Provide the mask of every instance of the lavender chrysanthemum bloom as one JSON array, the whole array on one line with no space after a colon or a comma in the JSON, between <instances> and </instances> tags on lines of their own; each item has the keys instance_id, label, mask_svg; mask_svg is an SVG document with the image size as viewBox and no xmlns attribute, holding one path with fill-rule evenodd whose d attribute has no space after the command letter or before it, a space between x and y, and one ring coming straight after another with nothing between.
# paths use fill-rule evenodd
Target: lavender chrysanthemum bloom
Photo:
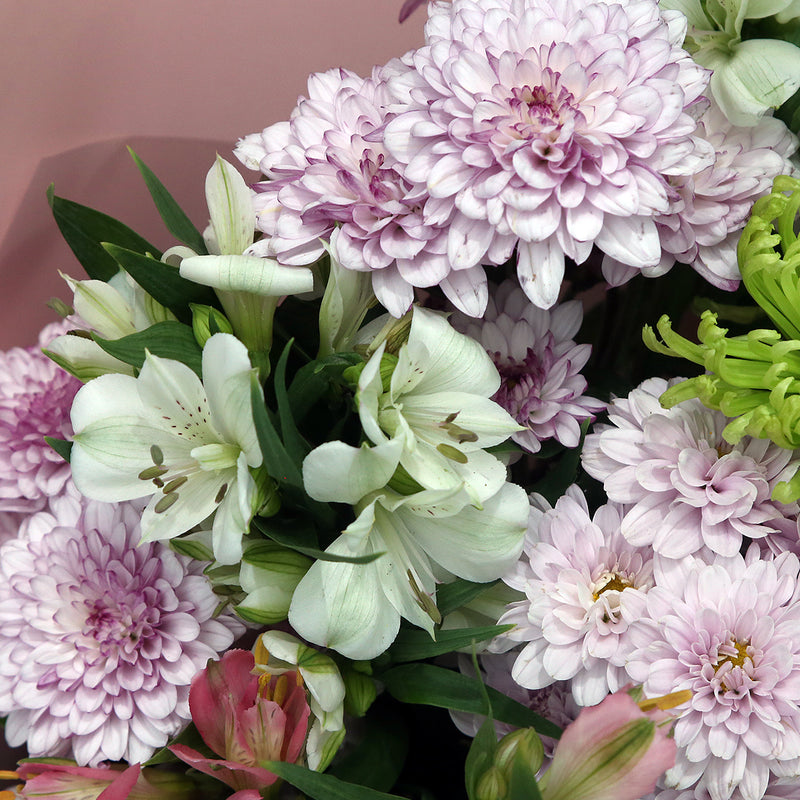
<instances>
[{"instance_id":1,"label":"lavender chrysanthemum bloom","mask_svg":"<svg viewBox=\"0 0 800 800\"><path fill-rule=\"evenodd\" d=\"M45 356L38 347L15 348L0 353L0 513L16 518L18 512L29 514L44 508L48 499L62 491L70 475L69 465L45 441L45 436L67 440L72 432L69 415L72 401L81 383ZM63 325L55 324L46 327L40 337L40 345L44 346L64 329Z\"/></svg>"},{"instance_id":2,"label":"lavender chrysanthemum bloom","mask_svg":"<svg viewBox=\"0 0 800 800\"><path fill-rule=\"evenodd\" d=\"M642 270L659 270L662 254L655 218L671 209L671 180L692 175L713 161L713 148L695 134L696 121L687 110L704 92L708 75L680 47L687 24L680 14L659 11L657 0L634 0L624 3L565 0L458 0L431 4L425 46L408 56L416 70L393 78L416 102L387 123L384 141L390 153L405 165L405 177L428 189L440 218L450 212L448 254L452 268L482 279L476 268L481 262L502 263L517 245L517 271L522 288L536 305L547 308L556 302L566 256L582 264L595 244L612 260Z\"/></svg>"},{"instance_id":3,"label":"lavender chrysanthemum bloom","mask_svg":"<svg viewBox=\"0 0 800 800\"><path fill-rule=\"evenodd\" d=\"M388 92L385 77L403 67L395 60L365 79L341 68L309 77L307 98L302 98L288 121L274 124L261 133L249 135L239 142L235 154L250 168L260 170L269 180L255 184L254 200L258 229L268 234L248 250L287 265L311 264L325 254L321 240L330 240L337 259L344 268L372 273L373 290L381 303L395 316L401 316L413 301L413 288L439 285L458 304L460 295L449 287L445 218L434 225L422 215L427 193L405 180L398 164L382 144L381 130L387 119L387 105L398 98Z\"/></svg>"},{"instance_id":4,"label":"lavender chrysanthemum bloom","mask_svg":"<svg viewBox=\"0 0 800 800\"><path fill-rule=\"evenodd\" d=\"M81 765L95 765L104 760L142 762L190 722L188 695L192 678L231 644L244 627L233 615L214 616L219 602L203 572L203 564L179 555L158 542L139 545L141 504L123 503L112 505L64 497L48 511L33 515L19 536L0 547L0 714L8 715L5 728L9 744L20 745L26 741L30 755L72 757Z\"/></svg>"},{"instance_id":5,"label":"lavender chrysanthemum bloom","mask_svg":"<svg viewBox=\"0 0 800 800\"><path fill-rule=\"evenodd\" d=\"M626 684L625 659L629 649L628 632L632 623L644 613L646 596L653 584L653 559L649 549L632 547L619 532L623 509L610 502L590 517L585 498L577 486L572 486L553 508L543 511L533 506L525 552L513 571L502 578L508 585L526 594L526 599L512 603L497 624L516 624L494 647L501 646L503 638L510 643L526 643L513 665L512 676L524 688L539 689L559 680L571 680L572 695L580 706L594 705Z\"/></svg>"},{"instance_id":6,"label":"lavender chrysanthemum bloom","mask_svg":"<svg viewBox=\"0 0 800 800\"><path fill-rule=\"evenodd\" d=\"M694 786L696 796L703 797L706 791L712 800L729 800L737 789L743 800L761 800L772 777L800 776L800 705L797 698L800 681L800 590L798 583L799 560L794 554L784 553L771 560L764 560L753 545L746 556L719 557L711 565L694 558L665 562L663 572L656 568L656 585L646 596L647 615L630 632L635 647L626 660L631 679L642 683L646 696L657 696L687 689L693 694L674 725L674 739L679 748L675 767L666 773L665 786L679 790Z\"/></svg>"},{"instance_id":7,"label":"lavender chrysanthemum bloom","mask_svg":"<svg viewBox=\"0 0 800 800\"><path fill-rule=\"evenodd\" d=\"M456 314L451 319L453 326L480 342L492 358L501 377L501 387L492 399L508 411L525 430L512 434L512 439L528 452L535 453L541 449L541 442L554 438L567 447L576 447L580 439L580 423L604 409L606 403L583 394L588 384L580 373L591 353L591 345L579 345L572 341L582 322L582 308L578 301L567 302L550 311L532 306L514 280L506 280L491 296L482 322Z\"/></svg>"},{"instance_id":8,"label":"lavender chrysanthemum bloom","mask_svg":"<svg viewBox=\"0 0 800 800\"><path fill-rule=\"evenodd\" d=\"M726 557L738 553L744 537L761 538L777 532L780 541L792 533L783 518L795 519L799 509L796 503L782 504L770 499L775 485L793 474L797 455L766 440L744 437L734 446L725 441L721 433L729 420L720 412L708 409L694 398L665 411L657 400L670 384L661 378L648 379L627 397L614 399L609 407L610 425L597 425L586 438L582 453L583 468L593 477L602 481L608 498L630 506L622 523L622 534L635 546L652 546L656 552L669 558L681 558L705 547Z\"/></svg>"},{"instance_id":9,"label":"lavender chrysanthemum bloom","mask_svg":"<svg viewBox=\"0 0 800 800\"><path fill-rule=\"evenodd\" d=\"M797 148L797 139L780 120L767 116L761 118L757 125L745 128L733 126L713 102L700 119L698 130L714 148L716 155L714 163L693 176L675 177L669 182L679 197L669 214L657 219L663 250L678 261L689 264L709 282L723 289L734 290L741 279L736 256L736 248L740 232L748 219L754 200L770 190L774 177L783 174L792 174L795 170L789 158Z\"/></svg>"},{"instance_id":10,"label":"lavender chrysanthemum bloom","mask_svg":"<svg viewBox=\"0 0 800 800\"><path fill-rule=\"evenodd\" d=\"M800 800L800 779L794 778L776 778L771 778L764 794L759 796L757 800ZM659 790L641 800L714 800L706 787L696 787L683 790L665 789ZM730 796L730 800L752 800L754 795L748 791L744 794L738 786Z\"/></svg>"}]
</instances>

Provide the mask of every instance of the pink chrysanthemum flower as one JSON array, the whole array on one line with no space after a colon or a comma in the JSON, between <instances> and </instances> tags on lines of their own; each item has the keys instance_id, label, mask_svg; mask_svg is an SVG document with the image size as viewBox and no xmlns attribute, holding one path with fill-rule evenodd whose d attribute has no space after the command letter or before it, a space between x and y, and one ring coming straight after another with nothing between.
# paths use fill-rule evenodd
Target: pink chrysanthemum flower
<instances>
[{"instance_id":1,"label":"pink chrysanthemum flower","mask_svg":"<svg viewBox=\"0 0 800 800\"><path fill-rule=\"evenodd\" d=\"M800 590L797 585L800 562L794 554L784 553L771 560L763 560L753 545L746 557L717 558L712 565L693 558L667 562L663 571L656 569L656 587L648 591L644 619L632 628L630 637L635 649L628 655L627 670L632 679L643 684L645 695L656 696L689 689L692 695L674 726L674 737L679 749L675 767L666 774L665 785L679 790L695 786L698 797L706 790L712 800L728 800L737 788L744 800L761 800L771 778L800 775Z\"/></svg>"},{"instance_id":2,"label":"pink chrysanthemum flower","mask_svg":"<svg viewBox=\"0 0 800 800\"><path fill-rule=\"evenodd\" d=\"M69 414L72 401L81 383L45 356L38 347L16 348L0 353L0 515L9 512L33 513L45 507L48 498L62 491L70 475L69 465L44 440L45 435L66 440L72 433ZM63 332L63 326L56 324L46 327L40 338L40 345L45 346L52 338Z\"/></svg>"},{"instance_id":3,"label":"pink chrysanthemum flower","mask_svg":"<svg viewBox=\"0 0 800 800\"><path fill-rule=\"evenodd\" d=\"M609 406L610 425L597 425L585 441L582 453L583 469L602 482L610 500L630 505L622 524L622 533L635 546L651 545L657 553L670 558L681 558L705 547L727 557L739 552L743 537L760 538L778 532L783 539L789 531L782 518L794 518L799 511L796 503L785 505L770 499L777 482L792 476L796 455L765 440L744 437L733 447L723 439L722 432L729 420L720 412L707 409L695 398L665 411L657 399L671 385L659 377L645 381L626 398L615 399Z\"/></svg>"},{"instance_id":4,"label":"pink chrysanthemum flower","mask_svg":"<svg viewBox=\"0 0 800 800\"><path fill-rule=\"evenodd\" d=\"M800 800L800 779L784 778L771 778L766 790L759 800ZM649 795L641 800L713 800L712 796L705 787L699 787L682 790L663 789ZM750 792L744 795L738 786L730 796L730 800L752 800L753 796Z\"/></svg>"},{"instance_id":5,"label":"pink chrysanthemum flower","mask_svg":"<svg viewBox=\"0 0 800 800\"><path fill-rule=\"evenodd\" d=\"M455 327L480 342L492 358L501 377L501 387L492 399L506 409L525 430L512 434L512 439L525 450L536 454L541 448L541 442L553 438L569 448L577 446L580 439L580 422L592 418L606 407L604 402L583 394L588 384L580 373L591 353L591 345L577 345L572 339L582 323L582 308L578 301L567 302L550 311L532 306L515 281L506 280L490 298L483 320L478 322L457 314L450 319Z\"/></svg>"},{"instance_id":6,"label":"pink chrysanthemum flower","mask_svg":"<svg viewBox=\"0 0 800 800\"><path fill-rule=\"evenodd\" d=\"M679 197L671 213L657 219L663 249L665 253L681 262L689 264L711 283L723 289L734 290L741 279L736 256L736 247L740 232L747 220L755 199L770 190L774 176L795 172L789 158L797 148L797 139L780 120L768 116L762 117L756 126L743 128L733 126L713 102L700 119L698 130L714 148L716 155L714 163L693 176L674 178L670 182Z\"/></svg>"},{"instance_id":7,"label":"pink chrysanthemum flower","mask_svg":"<svg viewBox=\"0 0 800 800\"><path fill-rule=\"evenodd\" d=\"M517 625L503 637L510 643L526 642L514 665L511 676L524 688L539 689L559 680L570 680L574 699L581 706L598 704L609 691L616 691L628 681L624 668L629 627L644 612L646 595L652 586L652 556L647 549L632 547L619 532L622 510L614 503L603 506L591 518L583 493L573 485L552 509L542 511L532 506L529 535L524 554L512 572L502 578L506 583L526 595L526 599L511 604L498 623Z\"/></svg>"},{"instance_id":8,"label":"pink chrysanthemum flower","mask_svg":"<svg viewBox=\"0 0 800 800\"><path fill-rule=\"evenodd\" d=\"M230 645L244 626L231 615L215 616L218 600L202 571L203 564L184 558L158 542L139 545L141 506L128 503L110 505L64 497L49 511L34 515L19 537L0 547L0 714L8 714L5 731L11 745L26 743L32 756L71 756L81 765L95 766L102 760L143 762L191 720L187 697L192 678Z\"/></svg>"},{"instance_id":9,"label":"pink chrysanthemum flower","mask_svg":"<svg viewBox=\"0 0 800 800\"><path fill-rule=\"evenodd\" d=\"M547 308L556 302L566 256L582 264L595 244L612 259L641 270L659 266L662 254L655 218L670 209L672 179L690 176L711 162L714 150L695 134L696 122L686 109L702 95L708 76L680 47L686 27L679 14L659 12L657 0L633 0L623 3L574 0L456 0L431 4L425 46L408 56L416 71L395 78L416 102L387 124L384 141L390 153L405 165L405 178L427 188L441 217L452 210L447 250L452 267L481 281L480 262L502 263L517 245L517 272L524 291L536 305Z\"/></svg>"},{"instance_id":10,"label":"pink chrysanthemum flower","mask_svg":"<svg viewBox=\"0 0 800 800\"><path fill-rule=\"evenodd\" d=\"M440 285L458 306L460 294L451 290L446 249L446 217L435 225L421 215L428 194L411 186L383 145L380 131L387 118L386 106L395 98L386 88L385 77L401 68L398 60L375 70L367 80L341 68L310 76L307 98L302 98L289 119L240 140L235 153L249 168L261 170L270 180L254 184L257 227L268 235L252 246L249 251L291 265L311 264L325 254L321 240L330 240L337 259L346 269L372 272L373 289L380 302L395 316L403 315L413 301L413 288Z\"/></svg>"}]
</instances>

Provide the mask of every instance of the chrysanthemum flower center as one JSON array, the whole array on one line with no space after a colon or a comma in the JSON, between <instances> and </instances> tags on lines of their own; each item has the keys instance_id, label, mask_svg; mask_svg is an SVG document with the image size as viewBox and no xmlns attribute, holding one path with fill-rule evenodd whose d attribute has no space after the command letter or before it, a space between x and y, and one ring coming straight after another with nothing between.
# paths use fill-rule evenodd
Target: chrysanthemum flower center
<instances>
[{"instance_id":1,"label":"chrysanthemum flower center","mask_svg":"<svg viewBox=\"0 0 800 800\"><path fill-rule=\"evenodd\" d=\"M747 667L748 662L753 666L753 659L751 653L747 651L750 646L750 640L740 641L734 639L718 648L716 660L712 664L714 670L715 682L718 681L719 690L723 692L738 692L745 689L746 685L751 682L749 678L750 671Z\"/></svg>"},{"instance_id":2,"label":"chrysanthemum flower center","mask_svg":"<svg viewBox=\"0 0 800 800\"><path fill-rule=\"evenodd\" d=\"M541 406L541 388L546 376L546 366L532 348L528 348L525 358L521 363L504 357L502 353L496 352L491 354L501 378L501 387L492 399L508 410L517 421L523 424L534 410Z\"/></svg>"},{"instance_id":3,"label":"chrysanthemum flower center","mask_svg":"<svg viewBox=\"0 0 800 800\"><path fill-rule=\"evenodd\" d=\"M115 599L107 592L103 596L93 600L86 599L87 614L83 634L97 642L103 655L109 656L121 649L127 652L133 650L142 638L147 638L152 632L152 609L148 609L145 603L135 597Z\"/></svg>"},{"instance_id":4,"label":"chrysanthemum flower center","mask_svg":"<svg viewBox=\"0 0 800 800\"><path fill-rule=\"evenodd\" d=\"M602 594L608 591L623 591L624 589L633 587L634 583L627 578L615 573L605 573L595 585L596 587L593 593L594 600L598 600Z\"/></svg>"},{"instance_id":5,"label":"chrysanthemum flower center","mask_svg":"<svg viewBox=\"0 0 800 800\"><path fill-rule=\"evenodd\" d=\"M573 95L563 87L556 93L541 85L532 87L526 86L513 88L508 102L510 109L517 120L511 124L508 133L515 138L529 140L561 126L563 109L570 108L574 100ZM552 76L554 82L557 76Z\"/></svg>"}]
</instances>

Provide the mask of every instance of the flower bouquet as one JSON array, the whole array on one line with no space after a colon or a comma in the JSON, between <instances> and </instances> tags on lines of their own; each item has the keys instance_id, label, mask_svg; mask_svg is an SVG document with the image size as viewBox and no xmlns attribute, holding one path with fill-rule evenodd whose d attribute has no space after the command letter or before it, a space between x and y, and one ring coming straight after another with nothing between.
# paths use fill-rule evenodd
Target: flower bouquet
<instances>
[{"instance_id":1,"label":"flower bouquet","mask_svg":"<svg viewBox=\"0 0 800 800\"><path fill-rule=\"evenodd\" d=\"M800 125L800 5L794 0L455 0L429 4L424 45L362 77L341 68L312 76L290 119L241 138L233 153L250 177L219 156L205 178L209 224L201 233L142 159L132 154L172 241L163 251L117 220L49 192L54 218L88 277L63 274L73 296L34 347L0 356L0 710L9 744L28 746L3 796L62 798L417 800L788 800L800 798L800 180L793 162Z\"/></svg>"}]
</instances>

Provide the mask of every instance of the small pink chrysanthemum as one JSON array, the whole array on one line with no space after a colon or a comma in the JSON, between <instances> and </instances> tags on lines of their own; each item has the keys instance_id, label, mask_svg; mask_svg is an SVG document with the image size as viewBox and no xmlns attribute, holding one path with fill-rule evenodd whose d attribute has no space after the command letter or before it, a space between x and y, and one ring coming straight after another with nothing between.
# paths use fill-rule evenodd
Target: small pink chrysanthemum
<instances>
[{"instance_id":1,"label":"small pink chrysanthemum","mask_svg":"<svg viewBox=\"0 0 800 800\"><path fill-rule=\"evenodd\" d=\"M143 762L190 721L188 698L191 679L231 644L244 627L231 615L214 616L219 601L202 572L203 564L178 555L159 542L139 545L141 506L128 503L110 505L64 497L49 511L34 515L19 536L0 547L0 713L8 716L4 730L11 745L26 743L32 756L66 756L91 767L104 760Z\"/></svg>"},{"instance_id":2,"label":"small pink chrysanthemum","mask_svg":"<svg viewBox=\"0 0 800 800\"><path fill-rule=\"evenodd\" d=\"M741 280L736 254L737 236L746 223L755 199L770 190L773 180L777 175L794 173L794 168L789 158L797 149L797 139L780 120L765 115L754 127L739 128L732 125L713 102L700 119L698 130L714 148L716 155L714 163L693 176L671 179L671 185L679 196L669 214L657 220L664 252L681 262L689 264L709 282L723 289L734 290Z\"/></svg>"},{"instance_id":3,"label":"small pink chrysanthemum","mask_svg":"<svg viewBox=\"0 0 800 800\"><path fill-rule=\"evenodd\" d=\"M475 321L457 314L450 319L455 327L480 342L492 358L501 377L501 387L492 399L506 409L525 430L512 434L512 439L525 450L536 454L541 448L541 442L554 438L567 447L576 447L580 439L580 422L592 418L606 407L604 402L583 394L588 384L580 373L591 353L591 345L577 345L572 338L581 326L582 308L578 301L567 302L550 311L532 306L514 280L506 280L491 297L482 321Z\"/></svg>"},{"instance_id":4,"label":"small pink chrysanthemum","mask_svg":"<svg viewBox=\"0 0 800 800\"><path fill-rule=\"evenodd\" d=\"M0 512L17 512L32 513L45 507L48 498L61 492L70 476L70 467L44 440L45 435L66 440L72 433L69 414L72 401L81 383L45 356L38 347L16 348L0 353ZM63 332L63 326L55 324L45 328L39 342L43 347L55 336Z\"/></svg>"},{"instance_id":5,"label":"small pink chrysanthemum","mask_svg":"<svg viewBox=\"0 0 800 800\"><path fill-rule=\"evenodd\" d=\"M766 790L759 800L800 800L800 778L771 778ZM647 796L641 800L713 800L712 796L705 787L699 787L682 790L663 789ZM731 795L729 800L752 800L752 793L743 794L738 786Z\"/></svg>"},{"instance_id":6,"label":"small pink chrysanthemum","mask_svg":"<svg viewBox=\"0 0 800 800\"><path fill-rule=\"evenodd\" d=\"M514 623L516 627L501 637L510 643L526 642L512 669L512 677L524 688L539 689L559 680L570 680L574 701L583 706L598 704L609 691L616 691L628 682L624 667L629 646L627 640L629 627L644 612L646 595L652 586L652 555L647 549L632 547L619 532L622 510L614 503L603 506L591 518L583 493L573 485L553 508L543 511L532 506L529 533L524 554L512 572L502 578L506 583L526 595L526 599L511 604L498 624Z\"/></svg>"},{"instance_id":7,"label":"small pink chrysanthemum","mask_svg":"<svg viewBox=\"0 0 800 800\"><path fill-rule=\"evenodd\" d=\"M302 98L288 121L278 123L239 142L235 153L248 167L260 170L269 180L254 185L257 228L268 235L250 247L250 251L288 265L311 264L324 254L323 240L330 240L336 259L347 269L372 272L373 289L380 302L395 316L401 316L413 302L413 288L439 285L458 305L460 293L451 291L448 279L450 267L446 255L447 217L435 224L422 217L427 193L413 188L383 145L381 130L387 119L387 105L395 99L386 89L386 76L401 68L397 61L376 70L366 80L342 68L310 76L307 98Z\"/></svg>"},{"instance_id":8,"label":"small pink chrysanthemum","mask_svg":"<svg viewBox=\"0 0 800 800\"><path fill-rule=\"evenodd\" d=\"M669 386L666 380L655 378L646 381L626 398L614 399L608 408L611 425L597 425L586 438L582 454L583 468L593 477L602 481L609 499L630 506L622 523L622 534L636 546L651 545L656 552L669 558L681 558L705 547L726 557L739 552L743 537L762 538L778 531L780 540L790 533L783 518L795 519L799 509L796 503L785 505L770 499L777 482L790 478L797 455L766 440L744 437L733 447L723 439L722 432L729 420L720 412L707 409L695 398L665 411L657 399Z\"/></svg>"},{"instance_id":9,"label":"small pink chrysanthemum","mask_svg":"<svg viewBox=\"0 0 800 800\"><path fill-rule=\"evenodd\" d=\"M534 304L547 308L556 302L566 256L582 264L595 244L610 258L640 270L659 266L662 253L655 219L670 210L671 180L692 175L713 161L713 147L695 135L696 121L687 110L703 93L708 76L681 48L686 21L672 12L660 13L657 0L632 0L624 3L563 0L456 0L431 4L425 46L407 57L416 70L393 79L416 101L387 123L384 140L388 151L405 166L404 176L429 191L441 218L451 211L447 251L452 269L468 272L483 262L503 263L516 245L519 282Z\"/></svg>"},{"instance_id":10,"label":"small pink chrysanthemum","mask_svg":"<svg viewBox=\"0 0 800 800\"><path fill-rule=\"evenodd\" d=\"M679 748L675 767L666 774L665 785L678 790L693 787L700 798L705 790L712 800L728 800L737 789L744 800L761 800L771 778L800 775L800 594L797 581L800 563L794 554L784 553L771 560L763 560L754 545L745 557L718 558L710 565L692 557L667 563L662 575L656 570L656 586L647 593L644 618L631 629L630 638L635 647L626 660L630 678L643 684L645 694L651 697L688 689L692 694L674 726L674 739Z\"/></svg>"}]
</instances>

